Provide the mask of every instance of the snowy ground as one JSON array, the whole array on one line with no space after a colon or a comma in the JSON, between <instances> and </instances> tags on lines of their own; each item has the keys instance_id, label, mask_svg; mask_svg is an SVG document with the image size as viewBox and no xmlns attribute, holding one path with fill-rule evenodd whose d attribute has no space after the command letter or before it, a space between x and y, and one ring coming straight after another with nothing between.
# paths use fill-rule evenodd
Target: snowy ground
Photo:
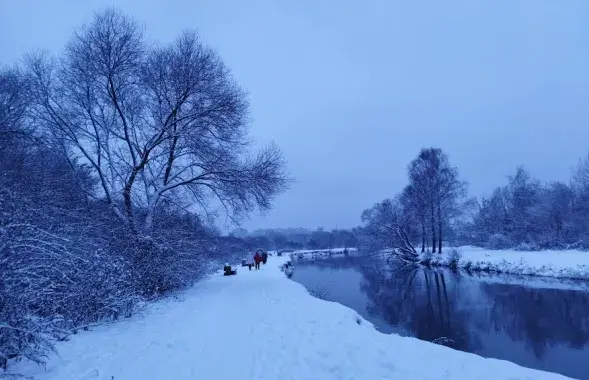
<instances>
[{"instance_id":1,"label":"snowy ground","mask_svg":"<svg viewBox=\"0 0 589 380\"><path fill-rule=\"evenodd\" d=\"M356 248L332 248L334 249L312 250L297 250L293 253L289 254L295 259L301 260L303 259L308 260L312 260L325 258L336 257L342 257L346 255L345 252L347 249L349 255L354 255L358 252Z\"/></svg>"},{"instance_id":2,"label":"snowy ground","mask_svg":"<svg viewBox=\"0 0 589 380\"><path fill-rule=\"evenodd\" d=\"M589 281L580 281L576 279L572 279L549 277L532 276L522 275L506 274L475 272L471 272L469 277L469 279L479 281L483 283L494 284L514 285L528 288L545 289L578 290L577 291L589 292Z\"/></svg>"},{"instance_id":3,"label":"snowy ground","mask_svg":"<svg viewBox=\"0 0 589 380\"><path fill-rule=\"evenodd\" d=\"M459 255L458 267L466 269L478 269L487 271L527 275L589 280L589 252L571 250L559 251L546 250L542 251L488 250L481 248L469 246L457 248ZM433 263L441 265L449 265L452 256L451 249L446 249L442 255L432 254L431 258Z\"/></svg>"},{"instance_id":4,"label":"snowy ground","mask_svg":"<svg viewBox=\"0 0 589 380\"><path fill-rule=\"evenodd\" d=\"M237 276L225 277L218 274L200 283L185 293L180 301L171 299L151 305L145 315L76 335L70 341L58 344L59 356L50 357L46 370L27 363L15 363L12 369L41 380L122 380L267 379L271 380L338 379L469 379L488 380L511 379L566 379L562 376L524 368L509 362L485 358L410 338L382 334L351 310L339 304L320 300L310 296L302 285L288 280L277 266L289 259L272 257L260 271L239 270Z\"/></svg>"}]
</instances>

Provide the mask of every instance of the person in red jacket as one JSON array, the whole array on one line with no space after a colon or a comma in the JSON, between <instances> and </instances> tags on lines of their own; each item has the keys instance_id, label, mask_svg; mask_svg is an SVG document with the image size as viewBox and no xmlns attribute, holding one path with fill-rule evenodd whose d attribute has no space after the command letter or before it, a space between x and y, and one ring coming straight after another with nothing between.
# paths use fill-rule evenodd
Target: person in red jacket
<instances>
[{"instance_id":1,"label":"person in red jacket","mask_svg":"<svg viewBox=\"0 0 589 380\"><path fill-rule=\"evenodd\" d=\"M263 260L261 255L257 252L256 253L254 256L255 269L260 269L260 264L262 261Z\"/></svg>"}]
</instances>

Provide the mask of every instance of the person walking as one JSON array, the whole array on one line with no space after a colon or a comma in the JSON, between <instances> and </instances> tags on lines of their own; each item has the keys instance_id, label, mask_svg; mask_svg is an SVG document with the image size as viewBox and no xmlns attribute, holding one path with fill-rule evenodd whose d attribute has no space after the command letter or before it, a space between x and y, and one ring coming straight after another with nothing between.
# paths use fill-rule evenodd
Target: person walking
<instances>
[{"instance_id":1,"label":"person walking","mask_svg":"<svg viewBox=\"0 0 589 380\"><path fill-rule=\"evenodd\" d=\"M261 254L260 256L259 252L256 252L256 254L254 256L255 269L259 270L260 268L260 264L262 261L263 260Z\"/></svg>"}]
</instances>

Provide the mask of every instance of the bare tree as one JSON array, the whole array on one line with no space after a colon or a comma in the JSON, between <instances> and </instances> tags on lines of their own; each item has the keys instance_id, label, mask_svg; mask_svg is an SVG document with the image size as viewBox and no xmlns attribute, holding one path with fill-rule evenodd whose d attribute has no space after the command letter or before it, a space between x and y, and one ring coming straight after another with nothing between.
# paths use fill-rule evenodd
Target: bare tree
<instances>
[{"instance_id":1,"label":"bare tree","mask_svg":"<svg viewBox=\"0 0 589 380\"><path fill-rule=\"evenodd\" d=\"M578 177L580 165L574 174L570 186L560 182L542 183L536 179L524 168L519 165L513 175L508 177L508 184L495 189L490 197L481 199L479 209L473 218L473 226L478 235L477 244L487 244L492 248L506 248L515 246L525 250L548 248L565 248L567 244L582 243L583 235L587 221L586 212L589 208L584 209L582 174ZM577 248L584 248L584 244L577 244Z\"/></svg>"},{"instance_id":2,"label":"bare tree","mask_svg":"<svg viewBox=\"0 0 589 380\"><path fill-rule=\"evenodd\" d=\"M573 184L577 191L589 194L589 152L585 157L581 158L576 166L573 171L572 180Z\"/></svg>"},{"instance_id":3,"label":"bare tree","mask_svg":"<svg viewBox=\"0 0 589 380\"><path fill-rule=\"evenodd\" d=\"M477 237L474 243L479 244L486 243L492 235L500 234L505 235L506 233L506 222L508 217L507 200L508 196L506 187L499 187L495 189L490 197L483 197L478 203L478 209L473 218L473 222Z\"/></svg>"},{"instance_id":4,"label":"bare tree","mask_svg":"<svg viewBox=\"0 0 589 380\"><path fill-rule=\"evenodd\" d=\"M436 150L432 149L422 149L417 158L410 163L408 168L410 184L414 187L413 196L417 198L416 204L423 208L428 219L430 231L430 236L432 244L432 252L435 253L437 244L436 233L436 210L435 187L436 174L439 170L439 156Z\"/></svg>"},{"instance_id":5,"label":"bare tree","mask_svg":"<svg viewBox=\"0 0 589 380\"><path fill-rule=\"evenodd\" d=\"M449 225L450 221L461 213L466 206L463 201L466 195L466 183L460 180L457 168L450 166L447 155L442 153L440 169L437 176L436 185L436 203L438 226L438 252L441 253L445 227Z\"/></svg>"},{"instance_id":6,"label":"bare tree","mask_svg":"<svg viewBox=\"0 0 589 380\"><path fill-rule=\"evenodd\" d=\"M59 61L40 56L29 58L29 67L35 83L36 117L43 122L54 138L62 144L72 160L77 159L89 164L100 183L101 196L110 206L119 219L136 231L151 232L156 208L162 199L171 199L187 208L194 204L206 208L211 197L217 198L225 208L228 215L236 220L256 208L267 209L275 196L286 188L288 182L281 153L276 146L271 145L252 155L247 135L249 105L245 93L239 87L215 51L203 44L194 32L184 32L173 44L152 48L147 44L135 22L113 9L96 14L92 23L77 32ZM138 209L145 211L137 216Z\"/></svg>"},{"instance_id":7,"label":"bare tree","mask_svg":"<svg viewBox=\"0 0 589 380\"><path fill-rule=\"evenodd\" d=\"M30 94L30 88L28 79L18 67L9 68L0 68L0 138L4 138L7 134L23 134L23 130L27 129L24 120L26 117L28 107L31 101Z\"/></svg>"},{"instance_id":8,"label":"bare tree","mask_svg":"<svg viewBox=\"0 0 589 380\"><path fill-rule=\"evenodd\" d=\"M436 253L436 247L440 254L442 250L442 246L444 226L449 223L449 218L455 215L459 208L459 200L466 195L466 184L459 180L457 168L451 167L447 156L441 149L435 148L421 149L417 158L411 162L408 169L410 182L410 186L408 194L422 221L424 221L424 217L428 219L431 233L432 245L432 252ZM421 228L423 234L426 228Z\"/></svg>"},{"instance_id":9,"label":"bare tree","mask_svg":"<svg viewBox=\"0 0 589 380\"><path fill-rule=\"evenodd\" d=\"M414 184L410 184L405 187L401 195L400 199L404 209L407 214L412 216L413 222L419 225L421 248L421 252L424 253L426 248L426 244L427 234L426 230L427 222L427 212L428 208L427 198L424 190L422 189L416 188Z\"/></svg>"},{"instance_id":10,"label":"bare tree","mask_svg":"<svg viewBox=\"0 0 589 380\"><path fill-rule=\"evenodd\" d=\"M589 237L589 186L589 152L586 156L579 160L578 165L574 168L571 181L572 189L574 193L574 205L573 209L574 215L575 225L579 231L579 238L584 239L588 239Z\"/></svg>"},{"instance_id":11,"label":"bare tree","mask_svg":"<svg viewBox=\"0 0 589 380\"><path fill-rule=\"evenodd\" d=\"M533 178L531 174L522 166L518 166L514 175L508 176L507 197L509 212L506 228L507 232L515 242L529 242L539 235L539 225L536 220L538 217L537 213L539 204L541 184L537 179Z\"/></svg>"},{"instance_id":12,"label":"bare tree","mask_svg":"<svg viewBox=\"0 0 589 380\"><path fill-rule=\"evenodd\" d=\"M403 209L399 199L396 198L392 200L388 199L376 204L371 208L364 211L361 217L363 224L364 238L367 242L370 249L380 249L389 248L394 256L406 262L418 262L418 255L406 231L409 221L406 214L403 213Z\"/></svg>"}]
</instances>

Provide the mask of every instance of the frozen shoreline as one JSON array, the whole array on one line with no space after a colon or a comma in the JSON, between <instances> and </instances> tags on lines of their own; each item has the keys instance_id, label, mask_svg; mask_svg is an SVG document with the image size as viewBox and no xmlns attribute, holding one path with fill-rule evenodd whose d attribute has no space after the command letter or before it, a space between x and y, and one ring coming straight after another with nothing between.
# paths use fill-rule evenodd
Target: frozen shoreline
<instances>
[{"instance_id":1,"label":"frozen shoreline","mask_svg":"<svg viewBox=\"0 0 589 380\"><path fill-rule=\"evenodd\" d=\"M455 267L469 271L475 272L479 271L531 276L537 276L581 280L589 280L589 252L572 250L558 251L551 250L537 251L493 250L488 250L476 247L465 246L456 248L459 254L457 263L452 248L446 248L441 255L437 254L431 254L421 258L433 266Z\"/></svg>"},{"instance_id":2,"label":"frozen shoreline","mask_svg":"<svg viewBox=\"0 0 589 380\"><path fill-rule=\"evenodd\" d=\"M57 344L59 355L49 357L46 370L24 361L13 365L13 370L40 380L74 379L127 380L160 380L166 378L179 380L199 378L214 379L322 379L475 379L487 380L510 379L566 379L561 375L524 368L510 362L486 358L415 339L380 333L354 311L337 303L320 300L311 296L303 286L286 278L279 268L289 257L272 257L260 271L238 270L238 275L226 277L217 274L199 283L182 295L180 300L168 299L150 305L144 315L77 334L68 341Z\"/></svg>"},{"instance_id":3,"label":"frozen shoreline","mask_svg":"<svg viewBox=\"0 0 589 380\"><path fill-rule=\"evenodd\" d=\"M572 280L589 280L589 252L574 250L566 250L558 251L554 250L534 251L499 250L489 250L483 248L468 246L454 248L446 246L442 254L420 254L421 265L430 266L454 267L471 272L481 272L500 273L527 276L535 276L557 278ZM310 260L344 257L343 248L327 250L306 250L296 251L292 254L295 259ZM348 249L349 256L356 256L357 252L355 249ZM385 249L382 253L382 258L390 257ZM455 249L459 252L457 262L453 253ZM379 254L373 257L381 257Z\"/></svg>"}]
</instances>

